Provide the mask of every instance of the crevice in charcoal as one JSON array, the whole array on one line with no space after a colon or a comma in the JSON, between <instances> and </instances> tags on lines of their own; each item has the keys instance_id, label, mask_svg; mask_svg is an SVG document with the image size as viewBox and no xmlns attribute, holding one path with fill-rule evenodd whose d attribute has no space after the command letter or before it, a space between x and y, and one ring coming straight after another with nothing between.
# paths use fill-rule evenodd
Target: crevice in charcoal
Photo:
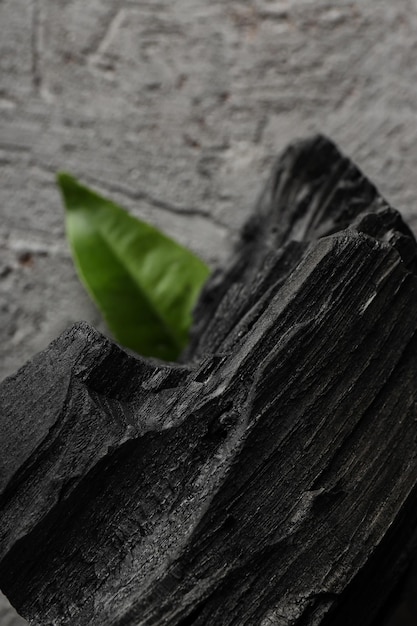
<instances>
[{"instance_id":1,"label":"crevice in charcoal","mask_svg":"<svg viewBox=\"0 0 417 626\"><path fill-rule=\"evenodd\" d=\"M157 365L138 356L137 358L127 354L120 346L113 345L106 356L95 364L86 372L81 371L77 376L88 389L102 394L104 393L111 398L117 399L121 397L125 400L127 400L126 394L133 383L137 388L152 376L158 369Z\"/></svg>"},{"instance_id":2,"label":"crevice in charcoal","mask_svg":"<svg viewBox=\"0 0 417 626\"><path fill-rule=\"evenodd\" d=\"M310 626L316 622L313 621L316 616L317 611L324 613L335 608L339 599L339 595L332 592L326 592L318 592L312 595L308 600L308 605L302 615L297 619L296 626Z\"/></svg>"},{"instance_id":3,"label":"crevice in charcoal","mask_svg":"<svg viewBox=\"0 0 417 626\"><path fill-rule=\"evenodd\" d=\"M216 372L224 362L227 356L223 355L213 355L213 357L204 363L195 377L195 381L202 383L207 383L210 379Z\"/></svg>"},{"instance_id":4,"label":"crevice in charcoal","mask_svg":"<svg viewBox=\"0 0 417 626\"><path fill-rule=\"evenodd\" d=\"M219 445L226 440L232 428L237 425L239 418L239 413L236 411L232 411L224 413L217 417L211 420L208 426L207 432L203 437L203 442L208 441L211 443L215 443Z\"/></svg>"},{"instance_id":5,"label":"crevice in charcoal","mask_svg":"<svg viewBox=\"0 0 417 626\"><path fill-rule=\"evenodd\" d=\"M228 533L232 531L236 528L237 522L236 518L232 515L227 515L220 527L219 530L220 534L222 532Z\"/></svg>"},{"instance_id":6,"label":"crevice in charcoal","mask_svg":"<svg viewBox=\"0 0 417 626\"><path fill-rule=\"evenodd\" d=\"M204 600L195 607L189 615L181 619L175 626L195 626L202 615L208 603L208 599L207 598Z\"/></svg>"}]
</instances>

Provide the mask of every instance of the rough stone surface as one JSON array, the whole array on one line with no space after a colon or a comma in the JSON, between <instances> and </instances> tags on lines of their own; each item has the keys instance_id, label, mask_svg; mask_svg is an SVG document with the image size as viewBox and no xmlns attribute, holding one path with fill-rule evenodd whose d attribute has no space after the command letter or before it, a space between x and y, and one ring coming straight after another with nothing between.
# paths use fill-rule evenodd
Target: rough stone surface
<instances>
[{"instance_id":1,"label":"rough stone surface","mask_svg":"<svg viewBox=\"0 0 417 626\"><path fill-rule=\"evenodd\" d=\"M227 247L251 209L276 153L294 138L316 131L326 132L359 164L392 204L400 209L417 231L417 213L414 208L417 191L417 164L415 111L417 99L417 14L413 0L371 3L341 0L337 4L320 0L260 0L244 3L195 0L138 2L115 0L93 0L87 4L76 0L0 0L0 75L0 159L1 167L0 276L0 378L12 372L71 323L84 318L100 329L99 318L76 278L64 237L63 214L53 175L59 169L67 169L161 227L214 264L223 259Z\"/></svg>"}]
</instances>

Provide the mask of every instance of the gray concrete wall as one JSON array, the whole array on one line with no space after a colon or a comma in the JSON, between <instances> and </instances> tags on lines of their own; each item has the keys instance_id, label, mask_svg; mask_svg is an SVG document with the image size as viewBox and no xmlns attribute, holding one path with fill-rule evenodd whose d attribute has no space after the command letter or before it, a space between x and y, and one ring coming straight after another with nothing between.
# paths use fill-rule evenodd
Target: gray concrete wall
<instances>
[{"instance_id":1,"label":"gray concrete wall","mask_svg":"<svg viewBox=\"0 0 417 626\"><path fill-rule=\"evenodd\" d=\"M0 251L0 378L10 373L73 322L83 318L102 328L100 319L77 280L65 240L63 212L54 180L55 171L65 168L188 245L213 265L223 259L230 243L253 204L277 152L294 138L320 130L328 134L364 169L392 204L404 212L417 231L417 122L417 3L413 0L346 1L326 2L319 0L254 0L250 2L191 0L0 0L0 132L1 192ZM7 617L0 613L0 626L7 624Z\"/></svg>"}]
</instances>

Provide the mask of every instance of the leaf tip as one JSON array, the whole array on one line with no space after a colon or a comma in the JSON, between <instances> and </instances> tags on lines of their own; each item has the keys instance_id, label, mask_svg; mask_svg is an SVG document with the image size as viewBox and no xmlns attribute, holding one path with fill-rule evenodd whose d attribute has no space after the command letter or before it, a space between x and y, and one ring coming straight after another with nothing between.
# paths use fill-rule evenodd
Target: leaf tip
<instances>
[{"instance_id":1,"label":"leaf tip","mask_svg":"<svg viewBox=\"0 0 417 626\"><path fill-rule=\"evenodd\" d=\"M56 175L56 181L58 185L63 192L69 188L74 186L74 184L77 184L75 178L68 173L64 171L59 171Z\"/></svg>"},{"instance_id":2,"label":"leaf tip","mask_svg":"<svg viewBox=\"0 0 417 626\"><path fill-rule=\"evenodd\" d=\"M64 171L59 171L56 175L56 181L62 195L65 207L68 210L73 209L78 207L80 195L83 189L75 177Z\"/></svg>"}]
</instances>

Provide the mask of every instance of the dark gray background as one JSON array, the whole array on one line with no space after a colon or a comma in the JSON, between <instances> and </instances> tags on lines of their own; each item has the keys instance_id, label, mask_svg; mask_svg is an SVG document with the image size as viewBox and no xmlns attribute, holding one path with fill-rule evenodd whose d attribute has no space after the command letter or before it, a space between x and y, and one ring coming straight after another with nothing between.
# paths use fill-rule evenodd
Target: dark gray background
<instances>
[{"instance_id":1,"label":"dark gray background","mask_svg":"<svg viewBox=\"0 0 417 626\"><path fill-rule=\"evenodd\" d=\"M77 280L64 236L64 217L54 179L56 171L65 168L194 249L212 265L222 261L238 229L250 211L277 152L296 137L319 131L327 133L357 162L393 205L403 211L417 231L417 192L417 3L412 0L347 1L327 2L316 0L234 2L198 0L89 0L0 0L0 158L1 162L0 283L0 378L7 376L75 320L85 319L102 328L99 317ZM9 619L0 607L0 626L9 625Z\"/></svg>"}]
</instances>

